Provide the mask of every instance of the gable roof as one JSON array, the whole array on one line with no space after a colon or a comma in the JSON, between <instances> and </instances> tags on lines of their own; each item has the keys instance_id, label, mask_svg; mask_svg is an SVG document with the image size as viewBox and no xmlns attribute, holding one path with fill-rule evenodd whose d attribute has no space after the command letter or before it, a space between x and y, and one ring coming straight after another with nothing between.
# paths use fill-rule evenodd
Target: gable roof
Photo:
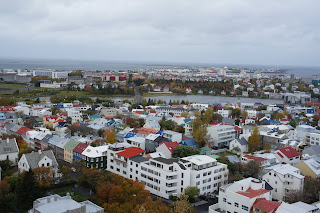
<instances>
[{"instance_id":1,"label":"gable roof","mask_svg":"<svg viewBox=\"0 0 320 213\"><path fill-rule=\"evenodd\" d=\"M237 138L239 139L235 139L242 145L248 145L248 141L244 138L242 137L241 139Z\"/></svg>"},{"instance_id":2,"label":"gable roof","mask_svg":"<svg viewBox=\"0 0 320 213\"><path fill-rule=\"evenodd\" d=\"M46 151L38 152L33 152L26 154L24 154L27 160L28 164L32 170L33 169L39 167L38 162L46 156L52 160L52 166L58 166L58 164L54 155L51 149Z\"/></svg>"},{"instance_id":3,"label":"gable roof","mask_svg":"<svg viewBox=\"0 0 320 213\"><path fill-rule=\"evenodd\" d=\"M81 142L71 139L66 143L67 144L63 147L66 149L68 149L72 150Z\"/></svg>"},{"instance_id":4,"label":"gable roof","mask_svg":"<svg viewBox=\"0 0 320 213\"><path fill-rule=\"evenodd\" d=\"M245 196L249 198L253 198L269 192L269 190L264 189L254 190L250 188L249 188L244 192L236 192L239 194Z\"/></svg>"},{"instance_id":5,"label":"gable roof","mask_svg":"<svg viewBox=\"0 0 320 213\"><path fill-rule=\"evenodd\" d=\"M160 145L164 144L168 149L172 154L174 149L175 148L180 145L176 142L163 142L161 143L160 144Z\"/></svg>"},{"instance_id":6,"label":"gable roof","mask_svg":"<svg viewBox=\"0 0 320 213\"><path fill-rule=\"evenodd\" d=\"M281 204L282 203L275 201L270 201L265 199L267 198L258 198L255 202L253 206L255 208L262 210L262 212L274 212Z\"/></svg>"},{"instance_id":7,"label":"gable roof","mask_svg":"<svg viewBox=\"0 0 320 213\"><path fill-rule=\"evenodd\" d=\"M5 154L15 153L19 152L19 149L17 145L16 140L15 138L11 139L0 140L0 155Z\"/></svg>"},{"instance_id":8,"label":"gable roof","mask_svg":"<svg viewBox=\"0 0 320 213\"><path fill-rule=\"evenodd\" d=\"M17 132L17 134L24 135L25 137L26 133L27 132L32 130L24 126L22 126Z\"/></svg>"},{"instance_id":9,"label":"gable roof","mask_svg":"<svg viewBox=\"0 0 320 213\"><path fill-rule=\"evenodd\" d=\"M302 155L291 147L286 147L284 148L279 149L280 152L288 158L297 157L295 156L299 156Z\"/></svg>"},{"instance_id":10,"label":"gable roof","mask_svg":"<svg viewBox=\"0 0 320 213\"><path fill-rule=\"evenodd\" d=\"M125 150L117 153L115 154L122 156L126 158L130 158L135 156L137 155L145 152L146 151L142 149L137 147L127 147L129 148L125 148Z\"/></svg>"},{"instance_id":11,"label":"gable roof","mask_svg":"<svg viewBox=\"0 0 320 213\"><path fill-rule=\"evenodd\" d=\"M73 151L81 154L88 146L88 145L83 143L79 143L73 150Z\"/></svg>"}]
</instances>

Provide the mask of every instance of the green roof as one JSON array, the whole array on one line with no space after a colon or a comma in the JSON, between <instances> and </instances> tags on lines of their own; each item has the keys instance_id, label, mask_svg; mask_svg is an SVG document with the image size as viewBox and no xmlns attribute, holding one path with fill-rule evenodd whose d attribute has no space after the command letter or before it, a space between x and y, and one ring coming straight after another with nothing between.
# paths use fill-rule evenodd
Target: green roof
<instances>
[{"instance_id":1,"label":"green roof","mask_svg":"<svg viewBox=\"0 0 320 213\"><path fill-rule=\"evenodd\" d=\"M212 149L206 146L204 147L202 147L201 150L204 151L210 151Z\"/></svg>"},{"instance_id":2,"label":"green roof","mask_svg":"<svg viewBox=\"0 0 320 213\"><path fill-rule=\"evenodd\" d=\"M95 114L94 115L90 115L89 118L92 119L96 119L100 118L100 116Z\"/></svg>"},{"instance_id":3,"label":"green roof","mask_svg":"<svg viewBox=\"0 0 320 213\"><path fill-rule=\"evenodd\" d=\"M206 153L202 151L198 154L203 155L207 154Z\"/></svg>"},{"instance_id":4,"label":"green roof","mask_svg":"<svg viewBox=\"0 0 320 213\"><path fill-rule=\"evenodd\" d=\"M81 142L71 139L70 139L64 147L66 149L72 150Z\"/></svg>"}]
</instances>

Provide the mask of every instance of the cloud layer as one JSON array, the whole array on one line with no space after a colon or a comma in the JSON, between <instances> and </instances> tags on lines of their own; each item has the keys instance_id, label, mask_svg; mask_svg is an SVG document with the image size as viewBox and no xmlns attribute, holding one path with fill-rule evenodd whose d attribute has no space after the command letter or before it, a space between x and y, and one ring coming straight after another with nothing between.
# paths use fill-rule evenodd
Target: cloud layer
<instances>
[{"instance_id":1,"label":"cloud layer","mask_svg":"<svg viewBox=\"0 0 320 213\"><path fill-rule=\"evenodd\" d=\"M270 0L266 1L248 0L201 0L197 1L175 0L119 0L115 1L103 0L58 0L52 1L32 0L24 1L13 0L1 2L0 7L0 38L1 50L0 57L14 57L70 59L122 60L162 62L192 62L250 64L291 65L309 65L316 66L320 65L318 58L320 47L320 29L319 25L320 17L320 2L316 0Z\"/></svg>"}]
</instances>

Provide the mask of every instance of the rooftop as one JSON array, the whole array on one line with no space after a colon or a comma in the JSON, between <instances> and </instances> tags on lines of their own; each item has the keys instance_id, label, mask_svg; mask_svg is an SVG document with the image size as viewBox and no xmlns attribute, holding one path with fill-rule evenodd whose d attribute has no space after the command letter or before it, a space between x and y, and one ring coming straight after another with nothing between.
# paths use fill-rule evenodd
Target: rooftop
<instances>
[{"instance_id":1,"label":"rooftop","mask_svg":"<svg viewBox=\"0 0 320 213\"><path fill-rule=\"evenodd\" d=\"M254 190L250 188L247 188L249 189L244 192L236 192L239 194L245 196L249 198L253 198L261 195L267 193L269 193L269 190L263 189Z\"/></svg>"}]
</instances>

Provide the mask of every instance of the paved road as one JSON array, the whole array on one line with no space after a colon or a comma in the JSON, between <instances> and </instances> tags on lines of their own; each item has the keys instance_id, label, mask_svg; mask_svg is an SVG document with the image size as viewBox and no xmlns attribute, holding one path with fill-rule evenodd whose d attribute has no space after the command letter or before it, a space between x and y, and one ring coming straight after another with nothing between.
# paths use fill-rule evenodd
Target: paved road
<instances>
[{"instance_id":1,"label":"paved road","mask_svg":"<svg viewBox=\"0 0 320 213\"><path fill-rule=\"evenodd\" d=\"M136 92L135 96L136 102L137 104L141 104L142 103L142 99L141 95L140 88L139 86L135 86Z\"/></svg>"}]
</instances>

